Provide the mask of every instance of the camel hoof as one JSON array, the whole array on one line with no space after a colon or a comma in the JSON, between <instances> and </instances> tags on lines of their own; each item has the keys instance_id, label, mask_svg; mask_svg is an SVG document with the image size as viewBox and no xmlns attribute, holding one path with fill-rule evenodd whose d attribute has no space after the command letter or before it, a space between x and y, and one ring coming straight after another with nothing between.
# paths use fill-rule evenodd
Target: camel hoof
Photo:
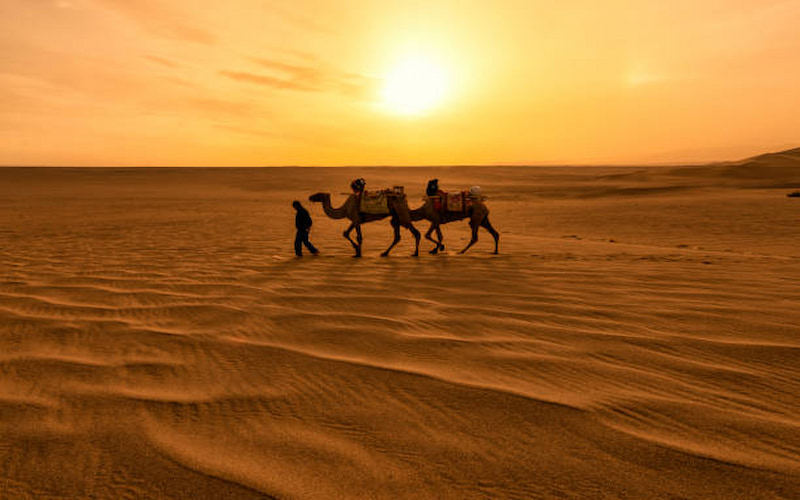
<instances>
[{"instance_id":1,"label":"camel hoof","mask_svg":"<svg viewBox=\"0 0 800 500\"><path fill-rule=\"evenodd\" d=\"M383 257L388 257L389 253L388 255L388 252L383 252L385 253L381 253L380 256Z\"/></svg>"},{"instance_id":2,"label":"camel hoof","mask_svg":"<svg viewBox=\"0 0 800 500\"><path fill-rule=\"evenodd\" d=\"M437 248L434 249L429 251L429 254L434 255L436 255L438 253L439 249Z\"/></svg>"},{"instance_id":3,"label":"camel hoof","mask_svg":"<svg viewBox=\"0 0 800 500\"><path fill-rule=\"evenodd\" d=\"M417 252L411 255L413 257L418 257L419 255L419 253Z\"/></svg>"}]
</instances>

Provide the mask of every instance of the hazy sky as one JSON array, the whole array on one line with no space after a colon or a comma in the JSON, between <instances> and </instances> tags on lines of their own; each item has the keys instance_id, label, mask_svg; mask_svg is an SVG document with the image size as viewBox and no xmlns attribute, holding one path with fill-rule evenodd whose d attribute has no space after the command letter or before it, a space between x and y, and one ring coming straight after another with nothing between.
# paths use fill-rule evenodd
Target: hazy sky
<instances>
[{"instance_id":1,"label":"hazy sky","mask_svg":"<svg viewBox=\"0 0 800 500\"><path fill-rule=\"evenodd\" d=\"M561 2L530 0L276 1L256 0L0 0L0 165L270 165L566 163L620 163L728 159L800 144L800 0L569 0ZM404 115L386 107L385 88L401 61L422 61L445 77L442 97L424 114Z\"/></svg>"}]
</instances>

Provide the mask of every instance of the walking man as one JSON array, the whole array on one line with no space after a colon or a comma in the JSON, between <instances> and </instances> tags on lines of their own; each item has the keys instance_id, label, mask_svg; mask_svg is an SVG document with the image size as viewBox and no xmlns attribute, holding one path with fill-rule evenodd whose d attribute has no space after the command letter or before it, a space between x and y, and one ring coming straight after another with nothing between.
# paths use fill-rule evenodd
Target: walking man
<instances>
[{"instance_id":1,"label":"walking man","mask_svg":"<svg viewBox=\"0 0 800 500\"><path fill-rule=\"evenodd\" d=\"M312 224L312 220L308 211L303 207L299 201L294 201L293 206L297 212L296 215L296 229L297 231L295 241L295 252L298 257L302 257L302 246L305 245L312 255L316 255L319 251L309 242L309 234Z\"/></svg>"}]
</instances>

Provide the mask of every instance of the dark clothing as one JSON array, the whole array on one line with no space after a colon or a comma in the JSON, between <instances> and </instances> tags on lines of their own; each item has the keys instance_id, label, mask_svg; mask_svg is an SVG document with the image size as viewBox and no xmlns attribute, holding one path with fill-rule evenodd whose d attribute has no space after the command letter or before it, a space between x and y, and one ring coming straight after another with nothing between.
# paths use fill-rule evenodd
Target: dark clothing
<instances>
[{"instance_id":1,"label":"dark clothing","mask_svg":"<svg viewBox=\"0 0 800 500\"><path fill-rule=\"evenodd\" d=\"M305 245L308 250L313 254L318 253L318 250L310 243L309 238L309 233L307 229L302 229L298 228L295 240L295 252L297 256L302 256L302 246ZM310 217L309 222L310 224ZM298 216L299 219L299 213Z\"/></svg>"},{"instance_id":2,"label":"dark clothing","mask_svg":"<svg viewBox=\"0 0 800 500\"><path fill-rule=\"evenodd\" d=\"M298 207L296 216L296 228L300 231L307 231L311 228L312 224L312 220L309 213L306 209L302 207Z\"/></svg>"},{"instance_id":3,"label":"dark clothing","mask_svg":"<svg viewBox=\"0 0 800 500\"><path fill-rule=\"evenodd\" d=\"M293 205L297 212L295 224L296 224L297 232L295 240L295 252L297 256L302 256L302 248L303 244L313 255L319 252L309 241L309 234L312 224L312 220L308 211L301 206L299 202L295 202Z\"/></svg>"},{"instance_id":4,"label":"dark clothing","mask_svg":"<svg viewBox=\"0 0 800 500\"><path fill-rule=\"evenodd\" d=\"M433 196L437 196L438 194L439 189L438 184L438 179L433 179L428 182L428 184L426 190L426 194L431 197Z\"/></svg>"}]
</instances>

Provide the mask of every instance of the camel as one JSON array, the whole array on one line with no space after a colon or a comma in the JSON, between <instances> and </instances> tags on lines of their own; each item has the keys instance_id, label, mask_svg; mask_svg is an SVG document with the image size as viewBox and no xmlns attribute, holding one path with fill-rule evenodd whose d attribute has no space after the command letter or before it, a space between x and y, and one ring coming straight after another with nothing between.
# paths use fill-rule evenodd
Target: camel
<instances>
[{"instance_id":1,"label":"camel","mask_svg":"<svg viewBox=\"0 0 800 500\"><path fill-rule=\"evenodd\" d=\"M368 214L360 211L360 200L358 194L351 194L341 207L335 208L331 205L331 195L327 193L315 193L308 198L312 202L321 202L326 215L333 219L347 218L352 222L343 234L353 247L355 251L355 257L362 257L362 237L361 224L381 220L391 216L391 224L394 230L394 239L390 246L380 255L385 258L392 249L400 240L400 226L404 227L410 231L415 239L415 252L411 255L417 257L419 253L420 233L412 224L409 208L405 196L400 197L387 194L387 198L390 214ZM356 232L356 242L351 238L350 233L354 228Z\"/></svg>"},{"instance_id":2,"label":"camel","mask_svg":"<svg viewBox=\"0 0 800 500\"><path fill-rule=\"evenodd\" d=\"M432 197L426 197L425 202L422 206L410 212L412 221L427 220L431 222L431 226L424 236L436 245L429 253L434 255L445 248L442 242L443 238L440 226L447 223L462 220L468 218L472 233L471 239L465 248L458 253L463 254L478 241L478 228L483 227L493 236L495 243L495 249L493 254L498 254L499 234L493 227L488 219L489 209L479 197L473 198L471 207L465 212L436 211ZM438 241L430 237L433 231L437 233Z\"/></svg>"}]
</instances>

